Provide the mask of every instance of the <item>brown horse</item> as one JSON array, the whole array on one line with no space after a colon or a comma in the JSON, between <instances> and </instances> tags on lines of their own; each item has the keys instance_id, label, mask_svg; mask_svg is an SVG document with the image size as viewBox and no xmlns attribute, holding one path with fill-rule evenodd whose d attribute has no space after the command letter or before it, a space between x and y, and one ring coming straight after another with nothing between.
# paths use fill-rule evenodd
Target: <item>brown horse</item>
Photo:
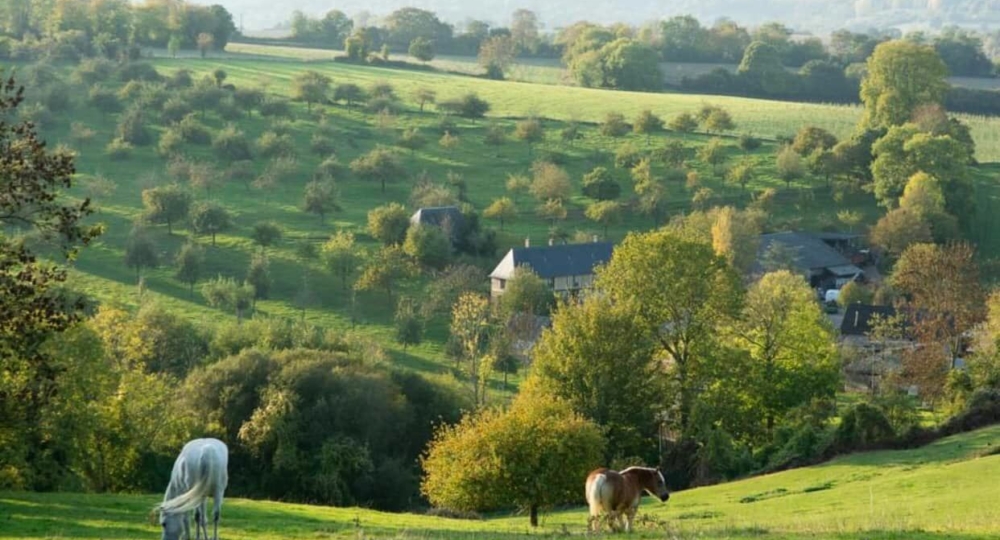
<instances>
[{"instance_id":1,"label":"brown horse","mask_svg":"<svg viewBox=\"0 0 1000 540\"><path fill-rule=\"evenodd\" d=\"M647 492L665 502L670 498L663 475L658 469L642 467L631 467L620 472L602 468L592 471L588 476L585 487L586 497L590 511L587 530L595 532L599 531L601 514L607 512L611 529L616 531L622 528L622 517L625 517L624 530L630 532L643 492Z\"/></svg>"}]
</instances>

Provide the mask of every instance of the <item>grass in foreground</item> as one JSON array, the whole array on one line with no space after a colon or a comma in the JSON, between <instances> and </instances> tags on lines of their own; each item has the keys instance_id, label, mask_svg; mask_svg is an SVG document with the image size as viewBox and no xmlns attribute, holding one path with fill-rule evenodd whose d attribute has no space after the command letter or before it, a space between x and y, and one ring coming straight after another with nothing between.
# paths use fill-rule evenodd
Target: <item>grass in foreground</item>
<instances>
[{"instance_id":1,"label":"grass in foreground","mask_svg":"<svg viewBox=\"0 0 1000 540\"><path fill-rule=\"evenodd\" d=\"M945 439L921 449L854 454L817 466L677 493L664 505L647 499L640 508L636 538L724 538L911 539L926 540L995 538L1000 528L996 478L1000 478L1000 425L978 431ZM220 537L228 539L385 538L439 538L443 539L556 537L584 535L586 512L580 508L545 515L540 530L530 532L526 516L495 516L481 521L448 519L412 514L391 514L356 508L333 508L232 499L225 500ZM0 493L0 538L37 539L104 538L153 538L160 532L149 512L160 496Z\"/></svg>"}]
</instances>

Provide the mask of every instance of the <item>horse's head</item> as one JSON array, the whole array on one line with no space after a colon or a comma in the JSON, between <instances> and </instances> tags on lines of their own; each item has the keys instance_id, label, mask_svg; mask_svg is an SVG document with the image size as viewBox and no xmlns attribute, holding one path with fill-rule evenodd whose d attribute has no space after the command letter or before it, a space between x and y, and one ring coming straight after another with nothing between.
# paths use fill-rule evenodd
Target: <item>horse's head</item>
<instances>
[{"instance_id":1,"label":"horse's head","mask_svg":"<svg viewBox=\"0 0 1000 540\"><path fill-rule=\"evenodd\" d=\"M161 511L159 519L162 531L161 540L180 540L184 532L184 513L179 513L165 512Z\"/></svg>"},{"instance_id":2,"label":"horse's head","mask_svg":"<svg viewBox=\"0 0 1000 540\"><path fill-rule=\"evenodd\" d=\"M648 490L663 502L665 502L669 499L670 495L666 485L665 479L659 468L657 468L652 480L653 488Z\"/></svg>"}]
</instances>

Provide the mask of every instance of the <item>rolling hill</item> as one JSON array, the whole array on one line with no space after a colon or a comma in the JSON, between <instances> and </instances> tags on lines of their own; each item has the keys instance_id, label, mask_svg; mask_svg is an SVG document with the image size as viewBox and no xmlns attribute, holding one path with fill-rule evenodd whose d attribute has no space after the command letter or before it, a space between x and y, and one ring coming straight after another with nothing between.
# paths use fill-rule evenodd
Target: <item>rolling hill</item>
<instances>
[{"instance_id":1,"label":"rolling hill","mask_svg":"<svg viewBox=\"0 0 1000 540\"><path fill-rule=\"evenodd\" d=\"M862 539L966 540L995 538L1000 526L997 479L1000 475L1000 425L952 437L915 450L875 452L845 456L822 465L675 493L666 505L647 498L640 508L636 533L629 538L697 538L705 540L753 538L768 540L802 538L839 540ZM544 515L540 531L529 531L526 516L494 515L481 520L462 520L414 514L390 514L358 508L333 508L236 499L225 500L220 528L222 538L241 540L352 538L438 539L453 540L480 538L554 538L583 535L587 516L583 508L567 509ZM161 497L154 495L98 495L19 493L0 493L0 539L44 540L153 537L159 530L149 511Z\"/></svg>"}]
</instances>

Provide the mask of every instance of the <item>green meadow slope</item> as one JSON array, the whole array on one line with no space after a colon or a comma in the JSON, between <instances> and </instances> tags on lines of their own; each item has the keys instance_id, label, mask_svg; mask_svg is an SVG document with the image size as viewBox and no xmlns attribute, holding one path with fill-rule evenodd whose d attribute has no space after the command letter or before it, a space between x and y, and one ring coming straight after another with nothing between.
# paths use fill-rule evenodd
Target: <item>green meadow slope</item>
<instances>
[{"instance_id":1,"label":"green meadow slope","mask_svg":"<svg viewBox=\"0 0 1000 540\"><path fill-rule=\"evenodd\" d=\"M945 439L918 450L875 452L845 456L822 465L675 493L666 505L647 498L640 508L636 538L698 538L706 540L737 538L785 539L798 538L833 539L915 539L919 540L996 538L1000 531L1000 451L1000 425ZM497 515L481 520L460 520L412 514L390 514L358 508L333 508L227 498L223 512L220 538L265 540L333 538L439 538L443 539L583 536L587 515L582 507L544 515L541 529L529 532L526 516ZM0 493L0 539L101 539L154 537L159 532L149 513L159 496Z\"/></svg>"}]
</instances>

